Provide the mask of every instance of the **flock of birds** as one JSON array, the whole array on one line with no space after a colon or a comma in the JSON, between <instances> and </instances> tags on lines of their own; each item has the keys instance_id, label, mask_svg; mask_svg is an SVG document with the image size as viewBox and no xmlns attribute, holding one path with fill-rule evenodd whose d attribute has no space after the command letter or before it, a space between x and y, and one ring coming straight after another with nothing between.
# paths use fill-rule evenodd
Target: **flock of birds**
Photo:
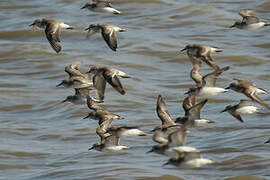
<instances>
[{"instance_id":1,"label":"flock of birds","mask_svg":"<svg viewBox=\"0 0 270 180\"><path fill-rule=\"evenodd\" d=\"M199 150L193 147L185 145L188 129L210 123L215 123L211 120L201 118L200 111L207 102L208 98L198 102L196 101L197 97L209 97L230 91L229 89L247 96L250 100L240 100L239 104L228 105L220 112L228 112L235 118L241 122L244 122L241 115L246 114L260 113L263 109L254 106L254 101L268 109L270 109L269 105L259 98L258 94L267 94L267 91L246 80L237 79L226 88L216 87L216 82L219 76L230 68L229 66L221 68L213 61L211 54L215 52L223 52L220 48L197 44L190 44L180 51L185 51L193 66L190 72L190 76L196 84L186 92L187 96L183 101L184 116L178 118L174 121L169 112L168 108L161 95L158 96L157 101L156 112L162 123L153 129L153 141L157 142L149 152L153 152L171 157L166 164L171 164L183 167L199 167L206 164L215 163L212 160L203 158ZM68 80L64 80L57 86L62 86L75 89L75 94L67 97L63 102L70 102L76 104L86 104L91 111L85 118L90 118L98 121L98 125L96 129L96 134L100 137L100 141L92 145L89 150L93 149L105 152L117 151L130 148L119 143L119 138L130 136L145 136L146 133L133 126L116 126L112 125L113 119L123 119L122 117L107 110L98 104L104 102L106 85L108 83L117 91L122 95L126 93L119 78L131 78L131 76L120 70L104 66L92 66L88 72L84 73L79 68L82 62L78 61L65 67L65 71L69 76ZM73 29L73 27L60 21L45 19L37 19L29 26L44 28L46 36L52 48L58 53L61 51L60 36L62 29ZM100 24L91 24L87 29L87 38L95 33L100 31L103 38L111 50L116 51L117 47L117 38L116 33L125 31L126 30L114 25L98 23ZM231 27L242 29L252 30L270 25L269 23L258 18L253 10L241 10L239 13L243 18L241 22L235 22ZM121 12L113 8L110 2L97 0L92 0L92 2L86 4L80 9L88 9L95 12L103 12L117 14L121 14ZM203 62L214 69L213 71L203 76L200 70ZM270 143L270 139L265 142ZM95 95L90 93L94 91Z\"/></svg>"}]
</instances>

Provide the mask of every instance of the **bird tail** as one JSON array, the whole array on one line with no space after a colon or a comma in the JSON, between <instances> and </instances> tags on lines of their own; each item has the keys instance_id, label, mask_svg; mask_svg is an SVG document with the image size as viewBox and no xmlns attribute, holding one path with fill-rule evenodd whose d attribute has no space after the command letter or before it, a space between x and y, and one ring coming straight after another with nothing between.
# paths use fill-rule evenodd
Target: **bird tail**
<instances>
[{"instance_id":1,"label":"bird tail","mask_svg":"<svg viewBox=\"0 0 270 180\"><path fill-rule=\"evenodd\" d=\"M219 48L215 47L212 47L211 50L213 52L222 52L223 50Z\"/></svg>"},{"instance_id":2,"label":"bird tail","mask_svg":"<svg viewBox=\"0 0 270 180\"><path fill-rule=\"evenodd\" d=\"M113 12L113 14L117 15L120 14L121 14L121 12L115 9Z\"/></svg>"}]
</instances>

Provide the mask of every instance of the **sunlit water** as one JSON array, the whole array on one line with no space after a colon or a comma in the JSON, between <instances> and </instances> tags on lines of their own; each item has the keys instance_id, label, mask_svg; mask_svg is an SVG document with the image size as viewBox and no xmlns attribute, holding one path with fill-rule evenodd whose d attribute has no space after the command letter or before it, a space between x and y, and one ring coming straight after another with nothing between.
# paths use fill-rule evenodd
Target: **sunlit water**
<instances>
[{"instance_id":1,"label":"sunlit water","mask_svg":"<svg viewBox=\"0 0 270 180\"><path fill-rule=\"evenodd\" d=\"M218 82L218 87L226 87L235 77L254 81L258 86L269 90L270 29L267 27L253 31L244 31L227 28L240 17L237 13L240 9L254 9L261 18L270 18L270 0L250 1L170 0L115 0L112 5L124 13L120 15L100 14L80 9L87 1L61 0L57 1L45 0L1 0L0 5L0 102L0 179L141 179L160 177L157 179L223 179L240 175L252 175L265 178L270 176L270 146L262 144L270 137L270 124L268 115L251 115L243 116L245 123L240 123L227 113L219 113L226 105L237 102L245 97L232 91L210 99L203 109L201 115L216 122L208 126L192 129L187 139L187 145L195 147L202 151L204 157L214 160L217 164L198 169L182 169L172 166L162 166L169 157L146 153L154 143L150 133L145 137L136 137L121 139L121 143L130 146L131 149L115 153L103 153L95 151L87 151L90 146L99 140L95 131L98 122L82 118L90 111L86 105L74 105L67 103L60 103L65 97L74 93L72 89L57 88L54 86L67 77L63 67L77 60L83 61L82 71L87 71L91 65L104 65L117 68L130 74L134 78L121 80L127 92L124 97L108 86L104 105L107 109L126 118L112 123L116 124L138 126L147 133L160 123L155 111L157 94L163 95L173 118L184 114L181 103L185 93L194 83L189 76L191 64L186 55L179 50L189 43L209 44L225 50L212 56L220 67L230 65L231 69L223 74ZM65 30L62 34L62 53L56 54L51 48L42 30L33 31L28 27L35 19L44 17L63 21L75 27L73 31ZM119 49L116 53L109 49L99 33L87 40L84 29L91 23L111 23L128 30L118 34ZM212 70L204 64L202 72L206 74ZM270 105L269 95L261 95L264 101Z\"/></svg>"}]
</instances>

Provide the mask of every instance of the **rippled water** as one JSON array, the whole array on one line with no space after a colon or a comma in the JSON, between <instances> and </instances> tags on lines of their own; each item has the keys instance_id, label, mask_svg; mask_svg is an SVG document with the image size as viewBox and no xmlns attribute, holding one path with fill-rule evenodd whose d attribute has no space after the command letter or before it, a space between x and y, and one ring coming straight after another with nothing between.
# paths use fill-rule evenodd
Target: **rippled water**
<instances>
[{"instance_id":1,"label":"rippled water","mask_svg":"<svg viewBox=\"0 0 270 180\"><path fill-rule=\"evenodd\" d=\"M124 13L118 16L94 13L80 9L87 1L61 0L57 1L45 0L1 0L0 5L0 113L0 179L136 179L141 180L160 179L223 179L240 175L253 175L259 178L267 178L270 174L270 146L262 143L270 137L269 115L252 115L244 116L245 123L240 123L227 113L219 113L227 104L234 103L245 96L232 92L221 95L210 100L202 110L202 116L217 121L209 126L193 129L187 140L187 145L195 147L202 151L205 157L216 161L216 164L199 169L180 169L173 166L162 166L169 158L159 155L146 153L154 143L151 139L152 133L145 137L134 137L121 140L122 144L129 145L131 149L115 153L103 153L95 151L87 151L88 147L99 140L95 132L97 122L82 119L89 111L85 105L60 104L60 101L72 94L74 90L54 87L67 76L64 71L65 66L77 60L83 61L82 70L87 71L92 64L116 67L132 75L134 79L122 79L128 94L121 96L111 88L107 89L105 107L126 118L113 124L135 125L147 132L160 123L155 112L157 94L162 94L172 116L176 117L184 113L180 103L184 97L184 93L193 83L188 74L192 66L185 54L178 53L187 43L198 43L216 46L225 49L222 53L214 55L214 59L222 67L230 64L231 69L223 74L218 84L222 87L226 86L236 77L251 80L259 86L269 90L270 29L267 27L253 31L244 31L228 28L235 20L239 19L238 10L244 8L251 8L257 11L258 16L270 19L270 0L253 1L249 0L227 1L195 0L115 0L112 4ZM60 20L77 27L72 31L65 30L62 34L63 51L59 54L53 52L42 30L34 31L27 26L35 20L43 17ZM108 48L98 33L87 41L84 30L89 24L97 22L111 23L127 29L127 32L119 33L119 50L115 53ZM203 74L212 71L209 67L203 66ZM270 105L270 99L267 95L261 97ZM235 179L246 179L252 176L242 176Z\"/></svg>"}]
</instances>

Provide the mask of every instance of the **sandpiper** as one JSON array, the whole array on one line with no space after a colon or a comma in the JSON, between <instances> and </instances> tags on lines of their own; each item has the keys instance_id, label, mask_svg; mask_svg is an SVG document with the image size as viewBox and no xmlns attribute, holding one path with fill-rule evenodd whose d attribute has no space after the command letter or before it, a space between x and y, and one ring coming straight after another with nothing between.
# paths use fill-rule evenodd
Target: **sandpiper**
<instances>
[{"instance_id":1,"label":"sandpiper","mask_svg":"<svg viewBox=\"0 0 270 180\"><path fill-rule=\"evenodd\" d=\"M106 137L110 136L111 134L107 132L111 126L113 120L116 119L123 119L118 115L108 111L104 108L100 106L96 105L96 103L99 103L104 101L96 100L89 96L87 96L87 105L89 109L93 110L95 111L91 112L85 117L82 119L91 118L100 122L98 122L99 126L96 128L96 132L98 136L99 136L101 140L99 141L102 143L104 143Z\"/></svg>"},{"instance_id":2,"label":"sandpiper","mask_svg":"<svg viewBox=\"0 0 270 180\"><path fill-rule=\"evenodd\" d=\"M208 101L207 99L205 100L200 102L193 106L185 112L185 115L186 116L177 118L175 122L182 124L183 124L187 127L194 127L199 126L205 124L214 123L214 121L206 119L201 118L200 116L200 112L202 108L206 103Z\"/></svg>"},{"instance_id":3,"label":"sandpiper","mask_svg":"<svg viewBox=\"0 0 270 180\"><path fill-rule=\"evenodd\" d=\"M192 79L196 82L197 87L207 86L210 87L214 87L216 86L216 82L218 77L219 76L225 71L229 70L230 66L227 66L223 68L216 70L215 71L208 74L204 76L203 77L200 71L200 67L195 64L192 69L190 75Z\"/></svg>"},{"instance_id":4,"label":"sandpiper","mask_svg":"<svg viewBox=\"0 0 270 180\"><path fill-rule=\"evenodd\" d=\"M195 105L196 101L196 96L192 94L188 94L188 95L183 101L182 106L185 112L185 116L187 112L187 111Z\"/></svg>"},{"instance_id":5,"label":"sandpiper","mask_svg":"<svg viewBox=\"0 0 270 180\"><path fill-rule=\"evenodd\" d=\"M179 146L183 146L185 143L186 139L187 131L185 127L179 129L178 129L177 129L168 136L168 142L166 143L158 144L152 147L152 149L147 153L153 152L164 155L173 156L171 155L169 150L167 155L166 153L168 149Z\"/></svg>"},{"instance_id":6,"label":"sandpiper","mask_svg":"<svg viewBox=\"0 0 270 180\"><path fill-rule=\"evenodd\" d=\"M111 134L107 132L112 125L113 118L110 116L102 114L98 114L100 115L99 124L100 125L96 128L96 132L99 137L100 137L100 141L101 143L105 142L106 138L107 137L111 135Z\"/></svg>"},{"instance_id":7,"label":"sandpiper","mask_svg":"<svg viewBox=\"0 0 270 180\"><path fill-rule=\"evenodd\" d=\"M87 105L89 109L94 110L94 112L91 112L87 115L89 116L84 117L84 119L89 118L91 118L96 120L100 120L102 121L98 123L100 124L104 121L101 120L109 118L110 119L124 119L121 116L113 113L100 106L96 105L96 103L100 103L104 101L103 100L99 100L95 99L90 96L87 96Z\"/></svg>"},{"instance_id":8,"label":"sandpiper","mask_svg":"<svg viewBox=\"0 0 270 180\"><path fill-rule=\"evenodd\" d=\"M85 100L83 96L80 91L80 89L75 89L75 94L70 96L67 96L65 100L62 101L62 103L66 102L70 102L74 104L85 104L86 101Z\"/></svg>"},{"instance_id":9,"label":"sandpiper","mask_svg":"<svg viewBox=\"0 0 270 180\"><path fill-rule=\"evenodd\" d=\"M80 61L76 61L71 64L65 67L65 71L69 76L70 79L73 76L80 76L84 78L88 79L90 78L90 74L88 73L83 73L79 71L79 66L83 63Z\"/></svg>"},{"instance_id":10,"label":"sandpiper","mask_svg":"<svg viewBox=\"0 0 270 180\"><path fill-rule=\"evenodd\" d=\"M96 133L99 135L101 140L99 141L102 143L104 142L106 137L110 136L111 134L107 132L111 127L113 119L122 119L120 116L108 111L102 107L95 104L101 101L97 100L95 100L89 96L87 96L87 104L90 110L91 109L95 111L89 113L84 119L89 118L100 121L98 122L99 126L96 129Z\"/></svg>"},{"instance_id":11,"label":"sandpiper","mask_svg":"<svg viewBox=\"0 0 270 180\"><path fill-rule=\"evenodd\" d=\"M243 18L241 22L238 21L236 22L231 26L229 27L231 28L235 27L239 29L252 30L254 30L265 26L269 26L270 24L270 22L263 21L258 17L254 16L255 12L256 11L250 10L241 10L239 13Z\"/></svg>"},{"instance_id":12,"label":"sandpiper","mask_svg":"<svg viewBox=\"0 0 270 180\"><path fill-rule=\"evenodd\" d=\"M168 138L170 134L174 132L179 129L183 128L183 127L178 125L175 125L171 126L163 128L157 128L151 131L154 131L154 136L153 134L152 140L158 143L163 144L167 144L169 140Z\"/></svg>"},{"instance_id":13,"label":"sandpiper","mask_svg":"<svg viewBox=\"0 0 270 180\"><path fill-rule=\"evenodd\" d=\"M194 59L198 58L203 61L208 65L214 69L214 70L218 70L219 68L219 66L215 63L211 57L211 53L214 52L222 52L222 49L219 48L206 45L194 44L190 44L186 46L185 47L185 48L180 51L182 52L186 50L189 57L191 57L191 61L194 62L192 59Z\"/></svg>"},{"instance_id":14,"label":"sandpiper","mask_svg":"<svg viewBox=\"0 0 270 180\"><path fill-rule=\"evenodd\" d=\"M65 22L53 20L47 19L41 18L43 19L37 19L31 24L29 26L37 27L45 29L45 33L48 40L53 49L58 53L61 51L60 39L61 29L73 29L73 27L64 23Z\"/></svg>"},{"instance_id":15,"label":"sandpiper","mask_svg":"<svg viewBox=\"0 0 270 180\"><path fill-rule=\"evenodd\" d=\"M84 30L88 30L87 36L88 38L95 33L100 32L102 33L103 38L107 44L110 48L111 50L116 51L117 47L117 32L122 32L126 31L126 30L117 26L108 24L92 24L87 28Z\"/></svg>"},{"instance_id":16,"label":"sandpiper","mask_svg":"<svg viewBox=\"0 0 270 180\"><path fill-rule=\"evenodd\" d=\"M93 89L94 87L93 82L91 80L84 78L80 76L73 76L67 80L62 80L62 82L55 86L58 87L63 86L69 88L74 88L78 89L83 88L88 88Z\"/></svg>"},{"instance_id":17,"label":"sandpiper","mask_svg":"<svg viewBox=\"0 0 270 180\"><path fill-rule=\"evenodd\" d=\"M242 93L254 101L269 109L270 109L270 106L262 101L257 95L258 94L267 94L269 93L265 90L256 86L255 84L246 80L242 80L234 78L234 80L237 80L237 82L234 82L229 85L230 86L225 89L231 89L237 92Z\"/></svg>"},{"instance_id":18,"label":"sandpiper","mask_svg":"<svg viewBox=\"0 0 270 180\"><path fill-rule=\"evenodd\" d=\"M172 164L179 167L184 168L198 168L204 165L216 163L214 161L209 159L203 158L200 152L198 151L188 152L184 152L180 150L180 151L176 148L172 149L177 153L177 157L176 158L172 158L166 163L164 165Z\"/></svg>"},{"instance_id":19,"label":"sandpiper","mask_svg":"<svg viewBox=\"0 0 270 180\"><path fill-rule=\"evenodd\" d=\"M201 96L206 97L219 95L217 94L222 93L229 91L228 90L223 88L218 87L214 87L216 86L217 77L223 72L229 69L229 66L228 66L221 69L219 69L213 72L206 75L202 78L202 82L200 82L196 85L199 87L195 88L190 88L188 92L184 93L186 94L190 94L189 93L193 94L197 96ZM199 85L202 84L202 86Z\"/></svg>"},{"instance_id":20,"label":"sandpiper","mask_svg":"<svg viewBox=\"0 0 270 180\"><path fill-rule=\"evenodd\" d=\"M106 137L104 142L93 144L92 147L87 150L91 150L94 149L98 151L109 152L118 151L124 149L129 149L129 147L122 145L119 144L119 137L111 135L107 137Z\"/></svg>"},{"instance_id":21,"label":"sandpiper","mask_svg":"<svg viewBox=\"0 0 270 180\"><path fill-rule=\"evenodd\" d=\"M221 112L221 113L226 111L228 112L234 117L241 122L244 122L240 115L243 114L251 114L261 112L261 109L254 106L253 107L253 102L248 100L240 100L240 103L232 105L225 106L227 107L222 111Z\"/></svg>"},{"instance_id":22,"label":"sandpiper","mask_svg":"<svg viewBox=\"0 0 270 180\"><path fill-rule=\"evenodd\" d=\"M239 15L240 15L244 18L250 16L254 16L255 15L255 11L253 10L245 9L243 9L239 11Z\"/></svg>"},{"instance_id":23,"label":"sandpiper","mask_svg":"<svg viewBox=\"0 0 270 180\"><path fill-rule=\"evenodd\" d=\"M107 1L96 0L92 0L92 2L86 3L81 9L87 8L88 10L96 12L103 12L117 14L121 14L121 12L113 8L111 3Z\"/></svg>"},{"instance_id":24,"label":"sandpiper","mask_svg":"<svg viewBox=\"0 0 270 180\"><path fill-rule=\"evenodd\" d=\"M169 114L168 108L163 99L161 95L158 95L157 102L156 110L157 114L160 119L162 123L163 124L159 126L154 129L166 128L170 126L172 126L176 125L176 124L171 117L170 112Z\"/></svg>"},{"instance_id":25,"label":"sandpiper","mask_svg":"<svg viewBox=\"0 0 270 180\"><path fill-rule=\"evenodd\" d=\"M119 77L126 78L131 78L131 76L130 76L124 72L119 70L103 66L92 66L89 71L88 73L90 73L94 74L93 79L95 89L96 87L97 92L97 96L102 100L104 99L104 95L106 86L106 82L107 82L115 89L121 94L123 95L126 93L121 84Z\"/></svg>"},{"instance_id":26,"label":"sandpiper","mask_svg":"<svg viewBox=\"0 0 270 180\"><path fill-rule=\"evenodd\" d=\"M203 76L201 72L200 71L201 68L199 64L194 64L190 72L190 76L192 80L193 79L195 82L197 86L197 87L201 87L202 85L203 80Z\"/></svg>"}]
</instances>

